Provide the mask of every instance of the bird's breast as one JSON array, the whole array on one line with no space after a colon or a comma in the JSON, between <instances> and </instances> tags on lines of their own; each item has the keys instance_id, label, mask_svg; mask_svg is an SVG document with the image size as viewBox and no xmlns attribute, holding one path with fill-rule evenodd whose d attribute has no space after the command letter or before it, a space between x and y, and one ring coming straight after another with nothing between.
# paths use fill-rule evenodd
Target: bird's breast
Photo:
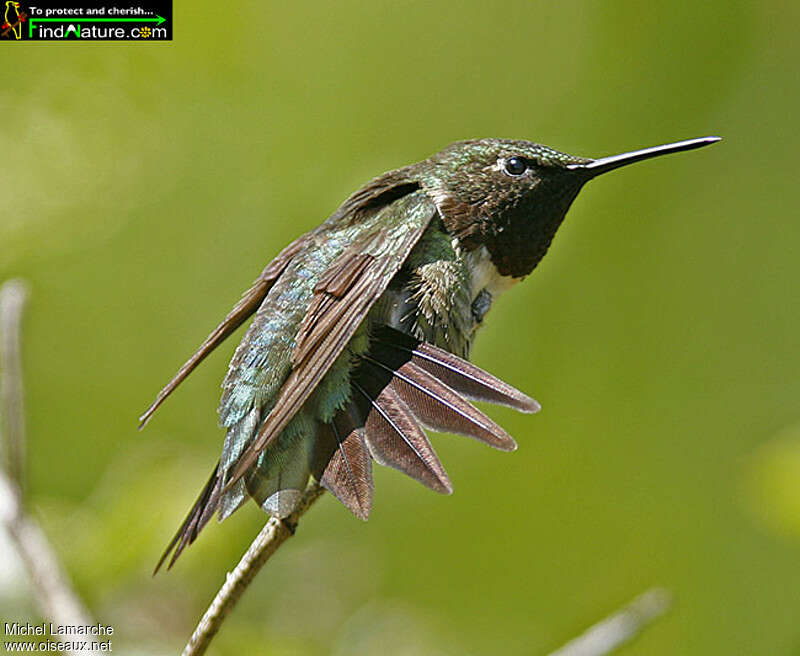
<instances>
[{"instance_id":1,"label":"bird's breast","mask_svg":"<svg viewBox=\"0 0 800 656\"><path fill-rule=\"evenodd\" d=\"M467 254L468 267L471 272L473 300L484 291L494 299L502 293L521 281L523 277L515 277L501 274L493 262L485 245L472 251Z\"/></svg>"}]
</instances>

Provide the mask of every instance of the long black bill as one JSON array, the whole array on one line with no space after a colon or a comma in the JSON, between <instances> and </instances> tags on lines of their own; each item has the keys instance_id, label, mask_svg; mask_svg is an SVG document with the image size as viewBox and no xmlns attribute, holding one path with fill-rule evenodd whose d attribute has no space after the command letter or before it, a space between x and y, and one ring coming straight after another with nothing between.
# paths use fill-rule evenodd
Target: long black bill
<instances>
[{"instance_id":1,"label":"long black bill","mask_svg":"<svg viewBox=\"0 0 800 656\"><path fill-rule=\"evenodd\" d=\"M585 164L578 164L568 165L568 169L584 171L593 177L630 164L654 157L703 147L718 142L722 138L715 136L707 136L643 149L593 160Z\"/></svg>"}]
</instances>

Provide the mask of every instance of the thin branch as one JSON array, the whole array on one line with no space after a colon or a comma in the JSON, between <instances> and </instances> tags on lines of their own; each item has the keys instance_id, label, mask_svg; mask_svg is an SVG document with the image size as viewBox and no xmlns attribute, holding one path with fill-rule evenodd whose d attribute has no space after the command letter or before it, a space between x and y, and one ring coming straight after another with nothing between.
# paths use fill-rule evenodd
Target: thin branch
<instances>
[{"instance_id":1,"label":"thin branch","mask_svg":"<svg viewBox=\"0 0 800 656\"><path fill-rule=\"evenodd\" d=\"M68 578L42 529L35 520L25 513L20 503L19 491L0 470L0 512L4 524L28 572L36 599L43 615L55 624L76 626L91 625L95 623L72 589ZM89 653L83 650L81 654Z\"/></svg>"},{"instance_id":2,"label":"thin branch","mask_svg":"<svg viewBox=\"0 0 800 656\"><path fill-rule=\"evenodd\" d=\"M668 592L660 588L651 588L613 614L588 629L582 634L550 654L548 656L602 656L612 652L638 635L646 626L669 610L671 600Z\"/></svg>"},{"instance_id":3,"label":"thin branch","mask_svg":"<svg viewBox=\"0 0 800 656\"><path fill-rule=\"evenodd\" d=\"M300 518L325 491L318 483L311 483L307 488L296 510L288 517L284 519L270 518L264 527L251 544L233 572L227 573L226 580L198 624L182 653L182 656L199 656L204 654L226 617L233 608L254 578L268 560L286 540L294 534Z\"/></svg>"},{"instance_id":4,"label":"thin branch","mask_svg":"<svg viewBox=\"0 0 800 656\"><path fill-rule=\"evenodd\" d=\"M21 281L9 281L0 288L0 382L0 419L4 428L6 467L0 467L0 519L6 528L27 570L36 599L43 615L55 624L76 626L95 624L71 586L69 580L40 526L24 509L22 488L20 484L24 467L25 433L23 414L23 384L20 351L20 330L22 314L27 296L27 287ZM84 650L79 653L86 656L97 652Z\"/></svg>"},{"instance_id":5,"label":"thin branch","mask_svg":"<svg viewBox=\"0 0 800 656\"><path fill-rule=\"evenodd\" d=\"M19 280L11 280L0 286L0 436L4 436L4 454L6 469L12 481L22 490L23 485L25 449L25 432L20 334L22 317L28 294L26 284Z\"/></svg>"}]
</instances>

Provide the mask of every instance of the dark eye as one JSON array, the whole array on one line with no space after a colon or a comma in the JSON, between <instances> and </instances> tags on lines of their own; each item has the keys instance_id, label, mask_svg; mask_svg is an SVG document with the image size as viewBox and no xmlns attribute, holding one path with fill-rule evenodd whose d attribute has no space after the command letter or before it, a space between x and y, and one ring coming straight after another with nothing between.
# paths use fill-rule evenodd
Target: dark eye
<instances>
[{"instance_id":1,"label":"dark eye","mask_svg":"<svg viewBox=\"0 0 800 656\"><path fill-rule=\"evenodd\" d=\"M505 165L505 170L507 174L514 176L522 175L528 168L526 160L521 157L515 156L506 160Z\"/></svg>"}]
</instances>

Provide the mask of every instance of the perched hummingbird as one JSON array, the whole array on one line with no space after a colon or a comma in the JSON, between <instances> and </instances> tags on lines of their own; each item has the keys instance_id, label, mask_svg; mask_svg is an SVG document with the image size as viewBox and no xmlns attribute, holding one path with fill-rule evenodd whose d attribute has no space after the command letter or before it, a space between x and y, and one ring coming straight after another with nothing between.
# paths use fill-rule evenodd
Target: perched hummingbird
<instances>
[{"instance_id":1,"label":"perched hummingbird","mask_svg":"<svg viewBox=\"0 0 800 656\"><path fill-rule=\"evenodd\" d=\"M720 140L716 137L704 137L598 159L571 156L536 143L498 138L456 142L424 161L380 175L348 198L323 224L290 244L267 266L238 303L162 391L140 420L143 427L163 401L213 349L252 314L256 316L230 363L219 408L220 422L227 431L220 459L203 490L159 562L156 571L173 551L170 566L216 512L221 522L251 497L270 515L284 518L294 510L311 475L362 520L370 514L373 493L372 460L402 471L437 492L451 493L452 485L422 427L470 436L501 450L515 450L515 440L468 400L506 405L524 412L537 412L538 402L467 361L476 333L497 296L531 273L545 254L572 201L586 182L601 174L647 158L701 147Z\"/></svg>"}]
</instances>

